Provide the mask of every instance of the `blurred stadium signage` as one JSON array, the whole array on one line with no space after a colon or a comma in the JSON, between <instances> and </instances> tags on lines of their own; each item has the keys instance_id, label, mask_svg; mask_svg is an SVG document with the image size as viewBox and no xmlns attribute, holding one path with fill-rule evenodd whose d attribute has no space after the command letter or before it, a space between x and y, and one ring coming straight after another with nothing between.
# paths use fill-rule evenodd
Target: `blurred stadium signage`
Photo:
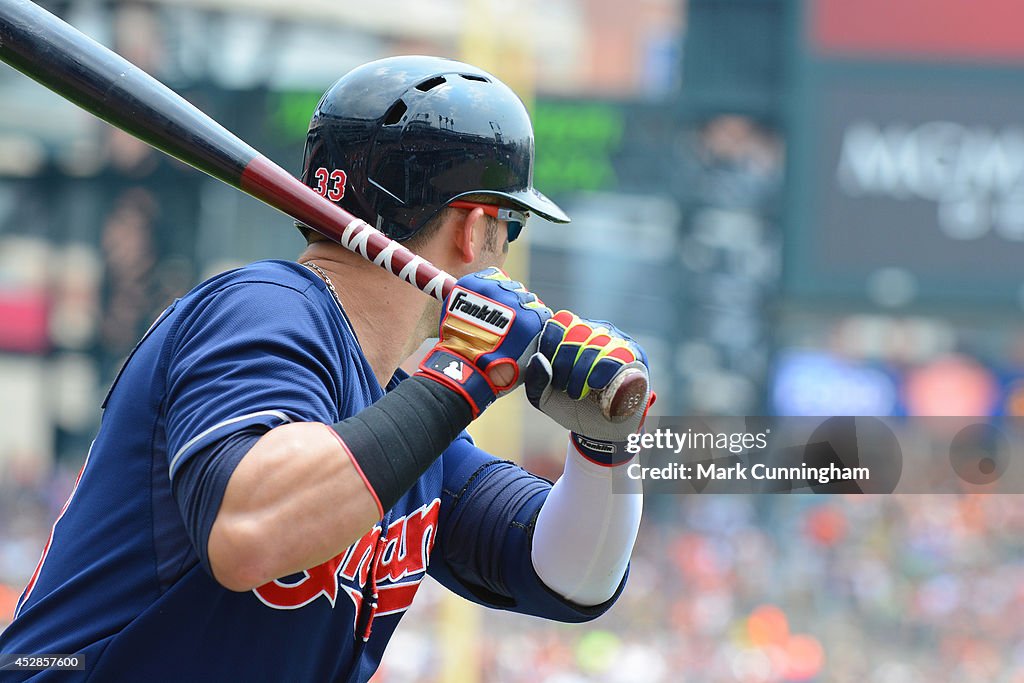
<instances>
[{"instance_id":1,"label":"blurred stadium signage","mask_svg":"<svg viewBox=\"0 0 1024 683\"><path fill-rule=\"evenodd\" d=\"M999 62L1024 61L1024 41L1020 40L1019 28L1024 17L1024 7L1018 2L1001 0L870 0L806 0L808 34L812 45L820 54L871 59L886 58L925 60L961 60Z\"/></svg>"},{"instance_id":2,"label":"blurred stadium signage","mask_svg":"<svg viewBox=\"0 0 1024 683\"><path fill-rule=\"evenodd\" d=\"M1024 114L1024 91L1019 86L1024 73L1024 43L1004 41L1006 31L998 28L975 35L974 28L933 19L932 13L953 19L964 5L947 1L902 0L895 2L842 3L835 0L805 3L804 42L795 61L787 210L786 284L789 291L801 297L904 306L1024 305ZM999 22L1024 19L1024 4L1015 9L1002 2ZM898 297L880 291L879 282L899 284ZM867 25L886 30L869 32Z\"/></svg>"},{"instance_id":3,"label":"blurred stadium signage","mask_svg":"<svg viewBox=\"0 0 1024 683\"><path fill-rule=\"evenodd\" d=\"M845 196L853 198L875 197L901 201L925 200L937 204L937 223L942 233L952 239L966 240L980 238L992 230L1008 240L1024 240L1024 129L1016 125L997 129L982 125L969 126L947 120L931 120L913 126L900 122L878 123L867 119L850 123L843 129L836 172L836 184Z\"/></svg>"},{"instance_id":4,"label":"blurred stadium signage","mask_svg":"<svg viewBox=\"0 0 1024 683\"><path fill-rule=\"evenodd\" d=\"M534 107L533 115L537 148L540 152L536 159L535 182L548 193L578 190L604 190L617 186L617 175L613 166L613 157L623 143L626 131L626 114L621 107L605 102L542 101Z\"/></svg>"}]
</instances>

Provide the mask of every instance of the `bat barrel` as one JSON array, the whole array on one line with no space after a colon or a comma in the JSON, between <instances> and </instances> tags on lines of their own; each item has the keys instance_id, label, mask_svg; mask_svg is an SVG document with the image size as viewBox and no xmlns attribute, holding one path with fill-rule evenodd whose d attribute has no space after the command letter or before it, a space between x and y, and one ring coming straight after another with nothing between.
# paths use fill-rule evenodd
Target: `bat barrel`
<instances>
[{"instance_id":1,"label":"bat barrel","mask_svg":"<svg viewBox=\"0 0 1024 683\"><path fill-rule=\"evenodd\" d=\"M4 0L0 5L0 58L16 69L104 120L179 159L238 188L242 171L258 153L167 87L137 67L28 0Z\"/></svg>"}]
</instances>

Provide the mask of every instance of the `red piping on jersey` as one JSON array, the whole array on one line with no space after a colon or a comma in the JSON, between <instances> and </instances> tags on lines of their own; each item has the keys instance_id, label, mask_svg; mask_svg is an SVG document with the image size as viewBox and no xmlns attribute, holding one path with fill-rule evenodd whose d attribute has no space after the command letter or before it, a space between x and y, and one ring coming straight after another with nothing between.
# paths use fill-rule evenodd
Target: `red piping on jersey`
<instances>
[{"instance_id":1,"label":"red piping on jersey","mask_svg":"<svg viewBox=\"0 0 1024 683\"><path fill-rule=\"evenodd\" d=\"M88 455L77 477L74 485L71 491L51 529L50 533L36 567L26 587L22 598L15 612L15 619L19 615L21 610L28 601L33 590L52 543L56 527L66 512L76 492L89 460Z\"/></svg>"}]
</instances>

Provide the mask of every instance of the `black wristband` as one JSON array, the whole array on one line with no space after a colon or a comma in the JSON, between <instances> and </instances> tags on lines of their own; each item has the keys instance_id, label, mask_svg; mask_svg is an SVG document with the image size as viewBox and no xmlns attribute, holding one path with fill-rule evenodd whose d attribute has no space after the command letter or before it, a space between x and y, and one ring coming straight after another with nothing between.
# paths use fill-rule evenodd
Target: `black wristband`
<instances>
[{"instance_id":1,"label":"black wristband","mask_svg":"<svg viewBox=\"0 0 1024 683\"><path fill-rule=\"evenodd\" d=\"M472 412L465 398L435 381L418 377L409 377L384 397L358 414L332 426L360 469L383 511L390 509L472 420Z\"/></svg>"},{"instance_id":2,"label":"black wristband","mask_svg":"<svg viewBox=\"0 0 1024 683\"><path fill-rule=\"evenodd\" d=\"M580 455L592 463L605 467L616 467L633 459L635 455L627 450L628 441L617 442L594 439L572 432L570 438L575 448Z\"/></svg>"}]
</instances>

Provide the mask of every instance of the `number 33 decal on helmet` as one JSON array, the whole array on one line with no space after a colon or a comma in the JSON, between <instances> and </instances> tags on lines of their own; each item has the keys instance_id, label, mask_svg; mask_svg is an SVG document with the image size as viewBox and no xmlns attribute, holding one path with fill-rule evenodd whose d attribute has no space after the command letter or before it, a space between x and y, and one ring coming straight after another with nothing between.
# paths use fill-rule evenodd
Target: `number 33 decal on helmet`
<instances>
[{"instance_id":1,"label":"number 33 decal on helmet","mask_svg":"<svg viewBox=\"0 0 1024 683\"><path fill-rule=\"evenodd\" d=\"M347 174L342 170L336 169L330 171L323 167L318 167L314 173L314 177L316 181L314 188L317 193L335 202L339 201L344 197L347 178Z\"/></svg>"}]
</instances>

